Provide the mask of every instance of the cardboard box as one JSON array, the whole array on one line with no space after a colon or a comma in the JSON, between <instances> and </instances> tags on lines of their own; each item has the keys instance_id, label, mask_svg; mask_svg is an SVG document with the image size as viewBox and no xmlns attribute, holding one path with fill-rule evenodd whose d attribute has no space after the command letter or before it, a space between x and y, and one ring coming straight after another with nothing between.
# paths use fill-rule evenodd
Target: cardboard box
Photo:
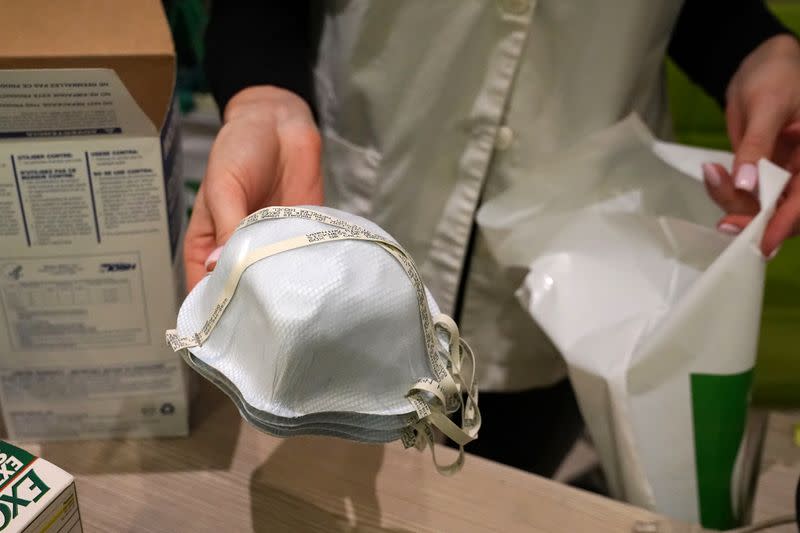
<instances>
[{"instance_id":1,"label":"cardboard box","mask_svg":"<svg viewBox=\"0 0 800 533\"><path fill-rule=\"evenodd\" d=\"M182 203L175 107L171 106L175 79L175 58L169 29L159 0L72 0L68 2L30 0L3 3L0 24L0 241L0 403L9 436L15 440L169 436L188 434L187 369L165 344L163 332L174 324L183 287L179 245L185 214Z\"/></svg>"},{"instance_id":2,"label":"cardboard box","mask_svg":"<svg viewBox=\"0 0 800 533\"><path fill-rule=\"evenodd\" d=\"M79 533L83 531L74 480L72 476L54 465L6 442L0 441L0 533L42 533L46 532Z\"/></svg>"}]
</instances>

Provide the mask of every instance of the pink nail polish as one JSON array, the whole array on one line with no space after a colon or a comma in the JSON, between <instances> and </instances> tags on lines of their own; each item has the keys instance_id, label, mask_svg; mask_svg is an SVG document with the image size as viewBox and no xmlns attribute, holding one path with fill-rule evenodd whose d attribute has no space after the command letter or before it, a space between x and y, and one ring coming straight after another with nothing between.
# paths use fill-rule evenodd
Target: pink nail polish
<instances>
[{"instance_id":1,"label":"pink nail polish","mask_svg":"<svg viewBox=\"0 0 800 533\"><path fill-rule=\"evenodd\" d=\"M702 165L703 175L707 182L713 187L718 187L721 183L721 176L718 170L715 165L709 163L705 163Z\"/></svg>"},{"instance_id":2,"label":"pink nail polish","mask_svg":"<svg viewBox=\"0 0 800 533\"><path fill-rule=\"evenodd\" d=\"M737 235L741 232L741 228L733 224L727 223L721 223L717 229L721 232L730 235Z\"/></svg>"},{"instance_id":3,"label":"pink nail polish","mask_svg":"<svg viewBox=\"0 0 800 533\"><path fill-rule=\"evenodd\" d=\"M209 255L205 262L205 267L208 271L213 270L213 268L216 264L221 254L223 247L219 246L213 251Z\"/></svg>"},{"instance_id":4,"label":"pink nail polish","mask_svg":"<svg viewBox=\"0 0 800 533\"><path fill-rule=\"evenodd\" d=\"M781 246L779 246L773 250L766 258L767 261L770 261L775 258L778 253L780 250Z\"/></svg>"},{"instance_id":5,"label":"pink nail polish","mask_svg":"<svg viewBox=\"0 0 800 533\"><path fill-rule=\"evenodd\" d=\"M736 188L749 192L754 192L757 185L757 170L756 165L749 163L740 166L734 181Z\"/></svg>"}]
</instances>

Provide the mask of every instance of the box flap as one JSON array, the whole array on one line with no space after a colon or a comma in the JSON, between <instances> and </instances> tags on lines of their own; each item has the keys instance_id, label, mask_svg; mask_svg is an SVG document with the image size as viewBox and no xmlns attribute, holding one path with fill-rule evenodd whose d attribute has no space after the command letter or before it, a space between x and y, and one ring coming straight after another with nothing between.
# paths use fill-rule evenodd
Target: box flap
<instances>
[{"instance_id":1,"label":"box flap","mask_svg":"<svg viewBox=\"0 0 800 533\"><path fill-rule=\"evenodd\" d=\"M4 43L0 48L0 69L89 68L108 68L114 70L156 128L160 128L168 111L175 79L175 53L169 28L160 0L71 0L67 2L54 2L50 0L27 0L23 2L1 0L0 34Z\"/></svg>"}]
</instances>

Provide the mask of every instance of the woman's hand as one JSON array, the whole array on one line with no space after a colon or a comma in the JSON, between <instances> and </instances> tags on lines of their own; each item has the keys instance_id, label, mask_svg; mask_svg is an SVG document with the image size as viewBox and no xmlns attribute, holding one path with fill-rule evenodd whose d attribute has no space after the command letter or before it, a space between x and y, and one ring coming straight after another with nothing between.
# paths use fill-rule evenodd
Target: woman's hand
<instances>
[{"instance_id":1,"label":"woman's hand","mask_svg":"<svg viewBox=\"0 0 800 533\"><path fill-rule=\"evenodd\" d=\"M719 222L719 230L736 234L746 226L759 210L757 160L767 158L794 174L778 203L778 207L767 228L761 246L766 257L772 256L785 239L800 232L800 126L800 43L791 35L778 35L764 42L745 58L728 86L726 114L728 133L735 152L733 174L718 165L705 165L703 169L707 188L711 196L728 214Z\"/></svg>"},{"instance_id":2,"label":"woman's hand","mask_svg":"<svg viewBox=\"0 0 800 533\"><path fill-rule=\"evenodd\" d=\"M321 172L321 139L309 108L302 99L290 92L270 86L246 88L231 99L224 112L224 123L217 136L209 156L207 170L196 199L184 244L184 256L188 290L195 286L207 272L207 263L215 262L219 255L219 249L227 240L244 217L260 208L273 205L321 204L323 199Z\"/></svg>"}]
</instances>

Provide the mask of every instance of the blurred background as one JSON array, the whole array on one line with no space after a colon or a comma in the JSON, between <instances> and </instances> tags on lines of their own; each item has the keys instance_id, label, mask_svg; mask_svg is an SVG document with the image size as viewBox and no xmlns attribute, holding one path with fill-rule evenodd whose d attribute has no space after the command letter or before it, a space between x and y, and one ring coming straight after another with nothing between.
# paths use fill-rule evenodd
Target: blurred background
<instances>
[{"instance_id":1,"label":"blurred background","mask_svg":"<svg viewBox=\"0 0 800 533\"><path fill-rule=\"evenodd\" d=\"M759 406L773 408L800 408L800 402L800 312L800 238L785 243L780 254L768 265L758 360L755 374L754 403ZM202 68L204 31L208 15L208 2L204 0L163 0L174 38L178 60L178 94L183 120L182 124L185 188L190 213L194 197L205 170L206 159L219 125L218 110L207 91ZM726 132L723 112L715 102L694 85L673 64L667 63L669 97L676 138L681 143L726 150L730 148ZM800 33L800 0L771 0L768 4L778 17L796 32Z\"/></svg>"}]
</instances>

